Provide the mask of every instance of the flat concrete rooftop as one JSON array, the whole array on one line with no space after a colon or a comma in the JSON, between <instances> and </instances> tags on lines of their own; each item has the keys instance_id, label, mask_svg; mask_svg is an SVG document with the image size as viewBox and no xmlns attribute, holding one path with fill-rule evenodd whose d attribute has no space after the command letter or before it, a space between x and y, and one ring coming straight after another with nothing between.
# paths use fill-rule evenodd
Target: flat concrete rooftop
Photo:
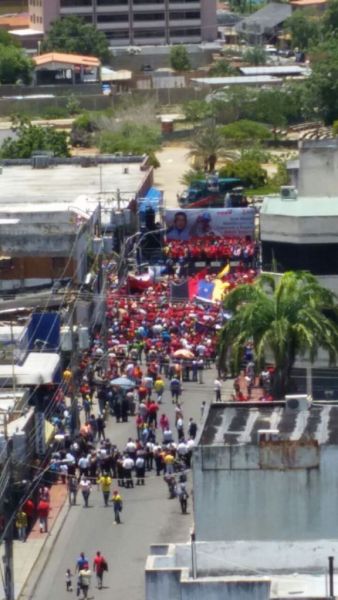
<instances>
[{"instance_id":1,"label":"flat concrete rooftop","mask_svg":"<svg viewBox=\"0 0 338 600\"><path fill-rule=\"evenodd\" d=\"M97 166L83 167L79 165L62 165L52 166L46 169L34 169L30 166L4 166L0 175L0 207L7 204L26 204L30 205L42 203L72 202L80 195L109 198L109 193L114 194L119 189L122 197L128 196L130 200L139 188L147 172L140 170L141 162L129 163L101 164Z\"/></svg>"}]
</instances>

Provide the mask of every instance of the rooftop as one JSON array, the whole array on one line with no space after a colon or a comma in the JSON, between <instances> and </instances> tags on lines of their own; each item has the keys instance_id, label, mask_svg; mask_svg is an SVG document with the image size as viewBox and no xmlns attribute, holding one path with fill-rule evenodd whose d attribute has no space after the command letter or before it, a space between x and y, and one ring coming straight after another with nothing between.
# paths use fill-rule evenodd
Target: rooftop
<instances>
[{"instance_id":1,"label":"rooftop","mask_svg":"<svg viewBox=\"0 0 338 600\"><path fill-rule=\"evenodd\" d=\"M289 199L281 198L280 194L275 196L268 196L264 199L260 214L271 215L289 216L296 217L338 217L338 197L308 197L302 196L295 199Z\"/></svg>"},{"instance_id":2,"label":"rooftop","mask_svg":"<svg viewBox=\"0 0 338 600\"><path fill-rule=\"evenodd\" d=\"M291 441L308 440L315 440L319 444L338 445L338 405L317 405L313 404L309 410L285 410L285 402L274 402L270 403L240 403L212 404L198 445L204 446L224 444L232 445L241 444L258 444L258 430L278 430L281 439Z\"/></svg>"},{"instance_id":3,"label":"rooftop","mask_svg":"<svg viewBox=\"0 0 338 600\"><path fill-rule=\"evenodd\" d=\"M188 588L190 593L194 591L199 598L204 591L204 597L214 597L216 583L223 584L219 588L219 596L226 595L227 585L231 587L234 596L243 594L243 589L251 583L268 585L264 597L279 599L291 597L304 598L328 598L327 583L328 556L335 556L338 548L335 540L317 540L291 542L244 541L196 542L195 546L197 570L196 579L192 579L191 566L191 543L186 543L151 546L151 553L147 559L145 571L147 581L150 588L154 573L165 576L165 584L172 583L172 596L177 592L177 598L181 589ZM334 575L335 586L338 582L338 575Z\"/></svg>"},{"instance_id":4,"label":"rooftop","mask_svg":"<svg viewBox=\"0 0 338 600\"><path fill-rule=\"evenodd\" d=\"M130 198L134 197L141 185L146 173L140 170L141 162L106 163L96 166L83 167L73 164L53 166L47 169L33 169L30 165L16 166L4 166L0 178L0 213L6 205L6 212L13 206L13 210L17 210L17 205L26 205L29 210L39 210L38 205L54 203L61 204L69 203L76 204L75 200L80 196L97 200L101 196L108 199L119 190L123 199L126 195Z\"/></svg>"},{"instance_id":5,"label":"rooftop","mask_svg":"<svg viewBox=\"0 0 338 600\"><path fill-rule=\"evenodd\" d=\"M238 76L218 77L214 77L192 78L191 81L198 83L202 85L216 85L220 86L233 85L238 85L255 84L255 85L271 83L277 83L282 81L276 77L268 75L261 75L256 77L250 76Z\"/></svg>"},{"instance_id":6,"label":"rooftop","mask_svg":"<svg viewBox=\"0 0 338 600\"><path fill-rule=\"evenodd\" d=\"M87 67L98 67L102 64L99 59L95 57L82 55L54 52L34 56L33 60L37 66L43 66L52 63L62 63L70 65L77 65Z\"/></svg>"},{"instance_id":7,"label":"rooftop","mask_svg":"<svg viewBox=\"0 0 338 600\"><path fill-rule=\"evenodd\" d=\"M271 30L284 22L287 18L291 16L292 10L291 5L271 2L265 6L257 11L256 11L249 16L244 18L236 25L236 29L242 32L253 33L258 31L258 33Z\"/></svg>"},{"instance_id":8,"label":"rooftop","mask_svg":"<svg viewBox=\"0 0 338 600\"><path fill-rule=\"evenodd\" d=\"M241 67L240 70L243 75L248 76L273 75L309 75L309 69L302 67L298 65L277 65L275 66L263 66Z\"/></svg>"}]
</instances>

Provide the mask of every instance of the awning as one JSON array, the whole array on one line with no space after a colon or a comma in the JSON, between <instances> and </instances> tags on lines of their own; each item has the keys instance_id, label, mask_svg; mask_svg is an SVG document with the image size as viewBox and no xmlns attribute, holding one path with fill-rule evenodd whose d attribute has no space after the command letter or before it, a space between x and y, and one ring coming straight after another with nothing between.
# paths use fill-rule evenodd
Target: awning
<instances>
[{"instance_id":1,"label":"awning","mask_svg":"<svg viewBox=\"0 0 338 600\"><path fill-rule=\"evenodd\" d=\"M14 375L16 385L20 385L25 386L30 385L34 385L50 384L55 382L60 368L60 356L56 353L52 353L30 352L22 365L0 364L0 384L12 385Z\"/></svg>"},{"instance_id":2,"label":"awning","mask_svg":"<svg viewBox=\"0 0 338 600\"><path fill-rule=\"evenodd\" d=\"M150 187L145 197L139 200L138 204L140 213L144 213L148 207L153 208L156 213L162 205L163 201L163 192L154 187Z\"/></svg>"}]
</instances>

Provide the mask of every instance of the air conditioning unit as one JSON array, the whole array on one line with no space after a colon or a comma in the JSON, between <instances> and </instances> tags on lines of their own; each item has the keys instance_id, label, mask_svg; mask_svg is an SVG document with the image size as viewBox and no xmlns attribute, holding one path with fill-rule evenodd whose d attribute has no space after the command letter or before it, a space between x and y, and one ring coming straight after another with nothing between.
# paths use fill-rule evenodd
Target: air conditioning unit
<instances>
[{"instance_id":1,"label":"air conditioning unit","mask_svg":"<svg viewBox=\"0 0 338 600\"><path fill-rule=\"evenodd\" d=\"M257 431L257 438L258 444L262 442L265 442L278 441L280 438L279 430L275 429L261 429Z\"/></svg>"},{"instance_id":2,"label":"air conditioning unit","mask_svg":"<svg viewBox=\"0 0 338 600\"><path fill-rule=\"evenodd\" d=\"M307 395L293 395L285 395L285 410L288 412L302 411L306 411L310 409L312 402L312 398Z\"/></svg>"},{"instance_id":3,"label":"air conditioning unit","mask_svg":"<svg viewBox=\"0 0 338 600\"><path fill-rule=\"evenodd\" d=\"M281 199L286 200L297 200L298 194L297 189L293 186L281 186L280 191Z\"/></svg>"}]
</instances>

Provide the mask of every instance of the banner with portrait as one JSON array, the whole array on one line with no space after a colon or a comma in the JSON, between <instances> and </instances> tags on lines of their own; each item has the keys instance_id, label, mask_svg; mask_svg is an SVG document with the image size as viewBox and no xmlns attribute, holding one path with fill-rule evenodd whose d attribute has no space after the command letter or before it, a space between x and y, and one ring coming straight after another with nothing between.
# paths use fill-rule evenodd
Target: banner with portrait
<instances>
[{"instance_id":1,"label":"banner with portrait","mask_svg":"<svg viewBox=\"0 0 338 600\"><path fill-rule=\"evenodd\" d=\"M255 221L255 209L251 207L243 208L229 208L191 209L183 210L167 209L165 212L165 221L167 229L167 237L168 241L173 240L186 241L194 237L202 237L208 235L213 235L221 237L242 237L254 235Z\"/></svg>"}]
</instances>

